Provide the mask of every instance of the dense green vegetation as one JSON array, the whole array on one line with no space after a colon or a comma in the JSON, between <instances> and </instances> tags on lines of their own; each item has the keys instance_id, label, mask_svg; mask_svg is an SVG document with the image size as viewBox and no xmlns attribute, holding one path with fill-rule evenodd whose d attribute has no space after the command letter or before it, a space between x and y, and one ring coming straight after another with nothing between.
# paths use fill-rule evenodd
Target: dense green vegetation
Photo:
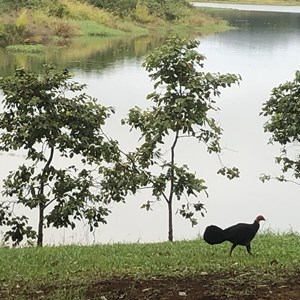
<instances>
[{"instance_id":1,"label":"dense green vegetation","mask_svg":"<svg viewBox=\"0 0 300 300\"><path fill-rule=\"evenodd\" d=\"M267 121L264 125L265 132L271 133L270 143L277 143L281 146L279 155L275 158L275 162L281 166L282 174L276 177L277 180L281 182L291 181L295 183L299 184L300 172L300 158L299 154L295 154L295 150L293 146L299 145L300 139L299 133L300 131L300 123L299 114L300 110L299 105L300 75L299 69L295 74L295 77L293 81L288 81L279 85L278 87L273 88L270 99L263 104L261 114L267 118ZM260 178L264 181L273 178L269 175L264 175Z\"/></svg>"},{"instance_id":2,"label":"dense green vegetation","mask_svg":"<svg viewBox=\"0 0 300 300\"><path fill-rule=\"evenodd\" d=\"M0 46L15 45L23 44L27 45L38 44L60 46L69 45L71 40L75 37L93 36L94 37L121 36L126 34L145 35L152 33L158 30L162 33L170 30L174 31L195 32L210 32L222 30L226 27L225 23L218 20L215 20L194 8L185 0L178 1L172 0L159 1L155 0L148 1L144 0L88 0L84 1L74 0L62 0L40 1L32 0L14 1L4 0L0 2Z\"/></svg>"},{"instance_id":3,"label":"dense green vegetation","mask_svg":"<svg viewBox=\"0 0 300 300\"><path fill-rule=\"evenodd\" d=\"M94 298L85 298L84 296L92 285L105 279L131 277L137 281L152 278L180 278L184 277L191 278L210 276L221 274L219 279L207 283L210 288L206 290L211 296L225 293L227 289L237 287L246 283L248 288L241 291L235 290L242 296L249 296L259 286L266 286L273 287L277 285L283 286L287 279L297 275L300 270L300 260L299 255L300 237L292 233L283 235L278 235L269 233L257 236L253 242L253 248L254 256L249 256L244 247L238 247L232 258L228 257L229 244L225 243L220 245L210 246L201 239L187 241L141 244L113 244L86 246L79 245L37 248L22 248L14 249L0 248L0 263L1 267L0 280L0 299L28 299L30 294L35 299L100 299L101 294L97 294ZM225 274L234 274L229 277ZM107 297L107 299L120 299Z\"/></svg>"}]
</instances>

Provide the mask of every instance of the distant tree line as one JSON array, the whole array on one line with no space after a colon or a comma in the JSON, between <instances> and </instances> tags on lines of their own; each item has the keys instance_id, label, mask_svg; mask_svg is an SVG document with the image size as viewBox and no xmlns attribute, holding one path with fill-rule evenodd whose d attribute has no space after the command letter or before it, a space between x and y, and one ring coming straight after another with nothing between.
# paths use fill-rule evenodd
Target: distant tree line
<instances>
[{"instance_id":1,"label":"distant tree line","mask_svg":"<svg viewBox=\"0 0 300 300\"><path fill-rule=\"evenodd\" d=\"M109 11L121 17L130 17L134 12L138 4L141 4L148 8L149 13L170 21L176 19L179 15L180 9L184 7L192 7L188 1L184 0L86 0L87 3L91 4L96 7ZM66 12L66 7L61 0L2 0L2 3L0 2L2 10L9 12L13 9L16 10L23 8L36 9L44 8L46 9L50 9L54 15L63 17Z\"/></svg>"},{"instance_id":2,"label":"distant tree line","mask_svg":"<svg viewBox=\"0 0 300 300\"><path fill-rule=\"evenodd\" d=\"M108 10L118 15L123 17L131 15L136 8L139 3L143 5L148 8L149 13L170 21L175 19L180 16L175 12L179 12L181 7L191 7L190 3L185 0L114 0L88 0L88 2L97 7Z\"/></svg>"}]
</instances>

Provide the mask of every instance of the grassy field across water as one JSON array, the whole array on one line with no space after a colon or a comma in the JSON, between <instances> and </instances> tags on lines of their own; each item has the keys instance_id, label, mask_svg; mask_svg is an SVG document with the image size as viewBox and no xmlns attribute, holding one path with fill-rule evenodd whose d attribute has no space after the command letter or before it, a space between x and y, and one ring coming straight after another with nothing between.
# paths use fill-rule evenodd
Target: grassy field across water
<instances>
[{"instance_id":1,"label":"grassy field across water","mask_svg":"<svg viewBox=\"0 0 300 300\"><path fill-rule=\"evenodd\" d=\"M88 246L74 245L38 248L29 247L21 248L0 248L0 299L115 299L185 299L252 299L257 299L256 295L260 295L260 299L299 299L294 295L300 296L300 236L292 233L282 235L269 233L256 236L252 243L254 256L250 256L246 251L245 247L237 247L234 251L232 257L228 257L228 251L231 245L227 242L220 245L211 246L205 243L201 238L189 241L163 242L159 243L103 244ZM288 293L288 298L280 298L273 295L284 295ZM275 298L268 298L271 294Z\"/></svg>"}]
</instances>

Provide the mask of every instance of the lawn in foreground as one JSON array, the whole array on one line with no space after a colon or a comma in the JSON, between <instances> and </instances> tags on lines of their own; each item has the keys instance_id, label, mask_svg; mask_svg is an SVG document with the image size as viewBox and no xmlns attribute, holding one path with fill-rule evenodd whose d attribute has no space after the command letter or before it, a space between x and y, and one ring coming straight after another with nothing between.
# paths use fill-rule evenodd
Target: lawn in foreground
<instances>
[{"instance_id":1,"label":"lawn in foreground","mask_svg":"<svg viewBox=\"0 0 300 300\"><path fill-rule=\"evenodd\" d=\"M295 283L299 288L300 280L300 235L291 233L282 235L272 234L264 234L256 236L252 243L254 256L250 256L246 251L245 247L239 247L234 250L232 258L228 257L229 243L212 246L205 243L201 238L189 241L184 241L142 244L110 244L86 246L75 245L38 248L0 248L0 299L102 299L123 299L176 299L175 296L194 295L203 299L214 299L204 297L216 297L215 299L241 297L252 297L258 291L262 294L269 295L274 290L281 288L282 293L288 290L283 287L289 285L289 291L296 292L290 287Z\"/></svg>"}]
</instances>

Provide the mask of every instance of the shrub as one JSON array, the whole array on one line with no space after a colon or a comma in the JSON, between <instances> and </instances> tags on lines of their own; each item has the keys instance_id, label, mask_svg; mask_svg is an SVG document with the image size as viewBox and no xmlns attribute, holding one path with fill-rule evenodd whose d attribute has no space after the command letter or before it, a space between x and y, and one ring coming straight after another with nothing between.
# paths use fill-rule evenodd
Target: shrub
<instances>
[{"instance_id":1,"label":"shrub","mask_svg":"<svg viewBox=\"0 0 300 300\"><path fill-rule=\"evenodd\" d=\"M113 21L112 15L109 13L101 9L98 9L87 3L65 1L64 4L66 6L68 10L68 14L69 18L77 20L91 20L101 24L110 25Z\"/></svg>"},{"instance_id":2,"label":"shrub","mask_svg":"<svg viewBox=\"0 0 300 300\"><path fill-rule=\"evenodd\" d=\"M61 22L57 22L54 27L53 32L56 36L60 37L65 39L70 38L76 34L76 32L75 28L68 23L67 22L59 21Z\"/></svg>"},{"instance_id":3,"label":"shrub","mask_svg":"<svg viewBox=\"0 0 300 300\"><path fill-rule=\"evenodd\" d=\"M132 16L139 21L145 22L149 17L149 15L158 16L166 20L171 21L179 18L183 9L191 6L188 1L184 0L88 0L89 3L95 6L109 11L122 17ZM146 6L147 10L144 10ZM150 20L146 21L149 22Z\"/></svg>"},{"instance_id":4,"label":"shrub","mask_svg":"<svg viewBox=\"0 0 300 300\"><path fill-rule=\"evenodd\" d=\"M0 47L7 45L8 41L8 34L5 29L5 26L1 24L0 25Z\"/></svg>"},{"instance_id":5,"label":"shrub","mask_svg":"<svg viewBox=\"0 0 300 300\"><path fill-rule=\"evenodd\" d=\"M137 4L137 0L89 0L89 4L90 3L95 6L109 11L119 16L124 17L125 17L132 14L135 10Z\"/></svg>"},{"instance_id":6,"label":"shrub","mask_svg":"<svg viewBox=\"0 0 300 300\"><path fill-rule=\"evenodd\" d=\"M2 35L3 39L2 41L1 39L1 45L4 46L8 44L16 44L23 43L30 35L29 31L25 30L27 29L21 26L19 27L14 24L4 24L1 35Z\"/></svg>"},{"instance_id":7,"label":"shrub","mask_svg":"<svg viewBox=\"0 0 300 300\"><path fill-rule=\"evenodd\" d=\"M185 0L161 0L163 1L155 0L143 0L144 4L147 5L148 9L149 9L150 13L157 15L164 19L168 21L171 21L176 19L180 17L183 10L186 8L192 6Z\"/></svg>"},{"instance_id":8,"label":"shrub","mask_svg":"<svg viewBox=\"0 0 300 300\"><path fill-rule=\"evenodd\" d=\"M154 19L152 18L150 13L148 7L139 0L138 1L136 7L135 15L135 19L139 22L144 23L148 23L152 21Z\"/></svg>"},{"instance_id":9,"label":"shrub","mask_svg":"<svg viewBox=\"0 0 300 300\"><path fill-rule=\"evenodd\" d=\"M16 27L20 29L25 29L27 24L27 12L24 8L24 10L22 10L20 15L16 20Z\"/></svg>"},{"instance_id":10,"label":"shrub","mask_svg":"<svg viewBox=\"0 0 300 300\"><path fill-rule=\"evenodd\" d=\"M32 8L36 9L40 7L42 1L36 0L2 0L2 2L7 9L12 9L17 10L23 8Z\"/></svg>"},{"instance_id":11,"label":"shrub","mask_svg":"<svg viewBox=\"0 0 300 300\"><path fill-rule=\"evenodd\" d=\"M49 9L49 14L52 16L56 17L61 18L65 17L69 15L69 12L67 6L61 3L57 2L52 2L52 4Z\"/></svg>"}]
</instances>

